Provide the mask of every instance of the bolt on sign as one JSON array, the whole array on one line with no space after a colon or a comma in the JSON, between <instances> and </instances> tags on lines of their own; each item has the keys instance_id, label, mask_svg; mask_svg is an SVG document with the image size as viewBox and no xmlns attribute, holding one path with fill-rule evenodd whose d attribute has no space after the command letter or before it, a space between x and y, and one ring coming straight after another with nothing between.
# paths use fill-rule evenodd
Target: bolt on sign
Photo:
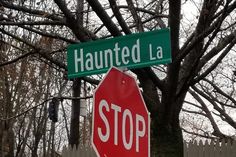
<instances>
[{"instance_id":1,"label":"bolt on sign","mask_svg":"<svg viewBox=\"0 0 236 157\"><path fill-rule=\"evenodd\" d=\"M108 73L99 85L96 90L94 94L94 100L92 132L92 144L95 151L98 157L150 157L150 117L136 81L133 77L115 68L111 68Z\"/></svg>"},{"instance_id":2,"label":"bolt on sign","mask_svg":"<svg viewBox=\"0 0 236 157\"><path fill-rule=\"evenodd\" d=\"M68 46L67 51L68 74L68 78L82 77L83 76L103 73L108 71L109 68L113 66L118 67L125 67L129 69L145 67L153 65L162 64L166 64L171 62L170 37L170 29L162 29L153 31L134 34L112 38L111 39L99 40L77 44L72 44Z\"/></svg>"}]
</instances>

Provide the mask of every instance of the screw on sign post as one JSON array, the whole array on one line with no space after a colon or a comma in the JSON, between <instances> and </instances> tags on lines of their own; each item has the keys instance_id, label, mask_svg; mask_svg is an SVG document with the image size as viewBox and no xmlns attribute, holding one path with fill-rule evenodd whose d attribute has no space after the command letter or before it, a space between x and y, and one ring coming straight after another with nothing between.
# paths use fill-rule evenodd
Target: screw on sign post
<instances>
[{"instance_id":1,"label":"screw on sign post","mask_svg":"<svg viewBox=\"0 0 236 157\"><path fill-rule=\"evenodd\" d=\"M148 111L142 97L139 89L134 78L131 76L115 68L111 68L108 73L103 80L99 85L94 94L93 124L92 135L92 143L96 153L98 157L150 157L150 120Z\"/></svg>"}]
</instances>

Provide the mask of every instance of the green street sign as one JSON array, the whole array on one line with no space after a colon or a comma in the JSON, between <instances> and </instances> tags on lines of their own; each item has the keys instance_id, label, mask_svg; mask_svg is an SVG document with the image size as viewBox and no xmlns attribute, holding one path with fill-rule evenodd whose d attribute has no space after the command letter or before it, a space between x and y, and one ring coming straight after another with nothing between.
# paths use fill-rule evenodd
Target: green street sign
<instances>
[{"instance_id":1,"label":"green street sign","mask_svg":"<svg viewBox=\"0 0 236 157\"><path fill-rule=\"evenodd\" d=\"M124 67L129 69L145 67L160 64L165 64L171 62L170 37L170 33L169 29L161 29L163 30L158 30L147 32L117 37L103 40L99 40L77 44L72 44L67 47L68 76L69 79L89 75L104 73L112 66L119 67Z\"/></svg>"}]
</instances>

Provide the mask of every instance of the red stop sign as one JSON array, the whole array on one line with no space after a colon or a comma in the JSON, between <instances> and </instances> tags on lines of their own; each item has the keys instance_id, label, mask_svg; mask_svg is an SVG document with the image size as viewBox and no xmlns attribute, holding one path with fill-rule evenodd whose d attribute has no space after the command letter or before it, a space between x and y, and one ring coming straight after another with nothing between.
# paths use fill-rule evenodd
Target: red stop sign
<instances>
[{"instance_id":1,"label":"red stop sign","mask_svg":"<svg viewBox=\"0 0 236 157\"><path fill-rule=\"evenodd\" d=\"M150 121L149 114L138 87L134 78L122 72L115 68L111 68L110 70L103 80L99 85L94 94L93 124L92 135L92 143L96 153L100 157L149 157L150 147L149 141L150 137Z\"/></svg>"}]
</instances>

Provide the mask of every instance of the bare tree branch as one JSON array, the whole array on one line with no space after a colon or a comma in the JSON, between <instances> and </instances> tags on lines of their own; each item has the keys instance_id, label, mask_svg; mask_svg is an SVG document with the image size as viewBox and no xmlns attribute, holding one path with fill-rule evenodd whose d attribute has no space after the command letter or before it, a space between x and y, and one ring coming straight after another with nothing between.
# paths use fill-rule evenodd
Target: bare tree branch
<instances>
[{"instance_id":1,"label":"bare tree branch","mask_svg":"<svg viewBox=\"0 0 236 157\"><path fill-rule=\"evenodd\" d=\"M37 15L44 18L50 19L54 21L63 21L63 19L59 17L54 14L51 14L47 12L41 10L37 10L25 7L25 6L16 5L11 2L5 0L1 0L0 2L0 6L1 5L7 8L12 9L23 12L31 14Z\"/></svg>"},{"instance_id":2,"label":"bare tree branch","mask_svg":"<svg viewBox=\"0 0 236 157\"><path fill-rule=\"evenodd\" d=\"M212 71L216 68L218 64L220 64L223 58L230 52L231 48L235 45L236 41L236 38L233 39L233 40L221 54L213 64L199 76L195 79L194 79L193 83L199 82L199 81L205 77Z\"/></svg>"},{"instance_id":3,"label":"bare tree branch","mask_svg":"<svg viewBox=\"0 0 236 157\"><path fill-rule=\"evenodd\" d=\"M119 30L115 24L111 19L103 8L101 4L100 4L98 0L87 0L87 1L92 8L100 19L101 19L103 23L111 34L113 36L120 36L122 35Z\"/></svg>"},{"instance_id":4,"label":"bare tree branch","mask_svg":"<svg viewBox=\"0 0 236 157\"><path fill-rule=\"evenodd\" d=\"M215 139L217 138L206 135L201 134L189 131L183 128L182 129L183 131L189 134L199 136L197 137L201 137L209 139Z\"/></svg>"},{"instance_id":5,"label":"bare tree branch","mask_svg":"<svg viewBox=\"0 0 236 157\"><path fill-rule=\"evenodd\" d=\"M207 106L204 102L200 97L200 96L195 93L195 92L190 89L189 91L192 96L201 104L202 108L202 109L206 114L206 118L207 116L214 130L214 135L219 137L223 137L225 136L220 130L213 117Z\"/></svg>"},{"instance_id":6,"label":"bare tree branch","mask_svg":"<svg viewBox=\"0 0 236 157\"><path fill-rule=\"evenodd\" d=\"M217 45L213 48L204 56L202 58L199 63L198 68L199 69L200 69L211 59L215 56L229 44L232 43L232 42L236 35L236 31L233 32L223 38L220 39Z\"/></svg>"},{"instance_id":7,"label":"bare tree branch","mask_svg":"<svg viewBox=\"0 0 236 157\"><path fill-rule=\"evenodd\" d=\"M46 20L44 21L23 21L17 22L13 21L15 22L11 21L0 21L0 25L7 25L14 26L12 25L18 26L31 25L29 26L42 25L56 25L61 26L66 24L65 22L61 21L52 21Z\"/></svg>"},{"instance_id":8,"label":"bare tree branch","mask_svg":"<svg viewBox=\"0 0 236 157\"><path fill-rule=\"evenodd\" d=\"M144 8L142 8L134 7L136 11L138 11L152 15L157 17L158 18L167 18L170 16L163 14L158 14L155 12L148 10ZM128 6L124 5L119 5L118 8L123 8L128 9Z\"/></svg>"},{"instance_id":9,"label":"bare tree branch","mask_svg":"<svg viewBox=\"0 0 236 157\"><path fill-rule=\"evenodd\" d=\"M68 39L57 34L49 33L45 31L41 31L31 28L33 27L22 26L24 25L20 26L22 28L30 31L36 33L45 37L49 37L55 39L59 40L57 39L70 43L77 43L79 42L71 39Z\"/></svg>"},{"instance_id":10,"label":"bare tree branch","mask_svg":"<svg viewBox=\"0 0 236 157\"><path fill-rule=\"evenodd\" d=\"M206 117L208 116L204 113L196 111L184 109L181 110L184 112L185 112L193 114L200 115Z\"/></svg>"},{"instance_id":11,"label":"bare tree branch","mask_svg":"<svg viewBox=\"0 0 236 157\"><path fill-rule=\"evenodd\" d=\"M136 11L132 0L126 0L126 1L128 5L128 7L134 19L134 21L136 25L137 29L139 32L143 32L144 30L141 20L141 19L138 15Z\"/></svg>"},{"instance_id":12,"label":"bare tree branch","mask_svg":"<svg viewBox=\"0 0 236 157\"><path fill-rule=\"evenodd\" d=\"M37 46L35 45L25 39L23 39L6 31L0 28L0 31L3 32L3 33L8 35L15 39L24 43L30 47L33 48L35 53L37 53L43 57L48 60L52 63L63 69L67 69L66 65L60 61L55 59L51 56L50 55L50 51L42 48L42 47L39 46L41 45Z\"/></svg>"},{"instance_id":13,"label":"bare tree branch","mask_svg":"<svg viewBox=\"0 0 236 157\"><path fill-rule=\"evenodd\" d=\"M215 20L214 23L213 23L206 29L201 33L200 34L196 34L196 32L192 33L194 34L194 38L191 39L193 40L188 40L188 42L184 44L184 45L180 50L181 53L177 56L176 61L179 61L183 59L187 54L191 52L191 51L197 43L201 42L201 41L215 30L219 24L220 22L221 24L223 19L222 15L225 17L231 13L231 11L235 9L236 8L236 4L234 1L234 3L227 7L228 8L226 12L224 13L226 14L222 14L224 12L222 10L221 14L221 16L217 17L219 18Z\"/></svg>"},{"instance_id":14,"label":"bare tree branch","mask_svg":"<svg viewBox=\"0 0 236 157\"><path fill-rule=\"evenodd\" d=\"M214 109L215 109L226 119L221 119L224 120L234 128L236 128L236 122L224 111L226 110L221 109L216 102L215 102L213 97L209 96L207 96L211 93L208 93L208 95L204 93L204 92L200 90L194 86L191 87L195 90L193 91L195 91L199 94L206 99L213 105Z\"/></svg>"},{"instance_id":15,"label":"bare tree branch","mask_svg":"<svg viewBox=\"0 0 236 157\"><path fill-rule=\"evenodd\" d=\"M225 97L234 103L234 104L236 108L236 100L232 97L227 94L222 90L214 84L212 82L206 78L203 79L203 80L210 84L217 92Z\"/></svg>"},{"instance_id":16,"label":"bare tree branch","mask_svg":"<svg viewBox=\"0 0 236 157\"><path fill-rule=\"evenodd\" d=\"M116 3L116 0L109 0L109 2L114 14L120 25L122 29L125 33L126 34L130 34L132 33L129 28L122 16Z\"/></svg>"},{"instance_id":17,"label":"bare tree branch","mask_svg":"<svg viewBox=\"0 0 236 157\"><path fill-rule=\"evenodd\" d=\"M9 61L3 62L5 63L0 63L0 67L15 63L16 62L31 55L35 54L37 52L29 52L25 53L17 57L16 58Z\"/></svg>"},{"instance_id":18,"label":"bare tree branch","mask_svg":"<svg viewBox=\"0 0 236 157\"><path fill-rule=\"evenodd\" d=\"M82 27L84 26L79 25L79 20L78 22L76 18L75 20L75 18L68 9L65 2L63 1L65 0L54 0L55 2L64 14L66 18L66 22L68 26L74 33L79 40L83 42L88 41L90 41L92 39L94 40L98 38L93 34L93 33L88 30L84 28Z\"/></svg>"}]
</instances>

